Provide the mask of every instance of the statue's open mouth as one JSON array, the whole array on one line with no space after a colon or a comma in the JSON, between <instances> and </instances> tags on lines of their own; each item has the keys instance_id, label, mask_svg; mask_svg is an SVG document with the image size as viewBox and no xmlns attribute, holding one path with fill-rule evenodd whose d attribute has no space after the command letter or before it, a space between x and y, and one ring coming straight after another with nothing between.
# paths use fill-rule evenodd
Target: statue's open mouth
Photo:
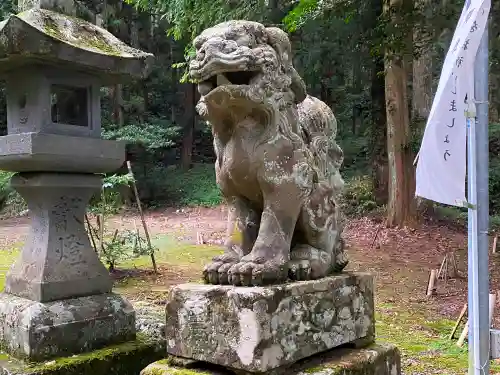
<instances>
[{"instance_id":1,"label":"statue's open mouth","mask_svg":"<svg viewBox=\"0 0 500 375\"><path fill-rule=\"evenodd\" d=\"M198 89L201 95L205 96L207 95L216 89L223 86L234 86L251 85L252 81L260 74L256 71L231 71L229 72L222 72L215 74L211 76L207 79L202 81L198 83Z\"/></svg>"}]
</instances>

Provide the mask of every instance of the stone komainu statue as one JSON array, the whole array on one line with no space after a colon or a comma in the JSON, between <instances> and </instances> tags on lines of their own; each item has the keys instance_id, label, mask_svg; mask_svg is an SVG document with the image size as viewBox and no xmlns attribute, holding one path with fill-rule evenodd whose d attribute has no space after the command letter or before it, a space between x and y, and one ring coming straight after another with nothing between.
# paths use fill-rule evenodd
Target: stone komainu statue
<instances>
[{"instance_id":1,"label":"stone komainu statue","mask_svg":"<svg viewBox=\"0 0 500 375\"><path fill-rule=\"evenodd\" d=\"M197 56L190 62L190 76L197 81L201 98L197 106L198 113L211 124L214 138L217 183L230 206L225 254L216 257L204 270L204 280L211 284L260 285L284 282L288 277L294 281L321 278L333 272L340 272L347 264L340 227L337 197L344 184L339 172L343 159L343 152L335 142L336 120L330 108L318 99L307 95L304 82L293 67L290 41L286 33L279 29L248 21L228 21L203 31L194 41ZM241 234L240 244L234 243L232 233L236 224Z\"/></svg>"}]
</instances>

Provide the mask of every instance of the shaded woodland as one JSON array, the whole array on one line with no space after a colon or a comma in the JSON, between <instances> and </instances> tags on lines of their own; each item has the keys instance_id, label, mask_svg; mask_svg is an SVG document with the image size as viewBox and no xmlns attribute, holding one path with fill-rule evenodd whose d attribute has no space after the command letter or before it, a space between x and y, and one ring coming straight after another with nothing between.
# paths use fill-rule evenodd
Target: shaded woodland
<instances>
[{"instance_id":1,"label":"shaded woodland","mask_svg":"<svg viewBox=\"0 0 500 375\"><path fill-rule=\"evenodd\" d=\"M147 205L214 205L220 203L220 196L214 182L212 141L210 129L196 114L195 107L198 97L196 86L186 77L186 63L192 54L191 39L205 28L225 20L243 18L281 27L289 32L294 51L294 64L306 82L309 93L323 100L333 109L338 121L338 142L345 152L343 175L348 183L344 199L348 214L360 214L375 210L383 212L389 226L403 226L415 222L421 212L457 219L464 217L465 212L414 199L415 169L413 164L437 85L442 64L463 4L456 0L433 2L429 0L331 0L327 1L311 0L290 1L280 0L211 0L82 0L87 10L81 16L104 27L126 43L154 54L157 62L149 79L103 89L103 137L110 139L119 139L128 141L127 156L132 163L142 199ZM499 29L500 3L493 1L490 28L490 200L493 225L500 210L500 100L495 93L500 85L499 56ZM0 172L0 204L13 206L19 198L8 188L8 174ZM5 94L2 87L0 94L0 134L6 134ZM5 0L0 6L1 18L16 12L14 0Z\"/></svg>"}]
</instances>

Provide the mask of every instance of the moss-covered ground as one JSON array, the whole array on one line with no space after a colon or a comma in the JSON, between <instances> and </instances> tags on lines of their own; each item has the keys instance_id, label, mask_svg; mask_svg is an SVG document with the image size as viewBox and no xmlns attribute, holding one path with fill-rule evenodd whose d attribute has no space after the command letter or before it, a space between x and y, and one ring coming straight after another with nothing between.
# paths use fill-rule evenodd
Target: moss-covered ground
<instances>
[{"instance_id":1,"label":"moss-covered ground","mask_svg":"<svg viewBox=\"0 0 500 375\"><path fill-rule=\"evenodd\" d=\"M415 293L415 289L402 287L403 284L409 286L419 283L419 289L422 281L415 279L416 275L425 275L428 268L421 271L422 264L416 264L415 269L410 262L399 268L394 263L390 264L381 256L380 263L391 265L392 271L385 273L375 268L373 260L354 249L350 249L355 268L376 272L377 280L377 341L396 344L403 354L403 370L405 375L437 374L442 375L462 375L467 372L468 358L466 346L459 348L447 338L454 324L453 320L445 319L430 308L425 298L417 302L412 298L411 293ZM222 250L216 246L200 245L191 245L180 242L164 234L154 239L154 245L160 249L156 255L160 270L160 275L154 275L151 271L150 257L145 256L120 265L121 273L115 275L116 281L115 287L117 291L124 294L132 300L164 300L170 286L182 282L199 282L202 266L214 255ZM0 250L0 287L3 287L5 274L18 253L17 245L13 248ZM492 361L491 374L500 374L500 365Z\"/></svg>"},{"instance_id":2,"label":"moss-covered ground","mask_svg":"<svg viewBox=\"0 0 500 375\"><path fill-rule=\"evenodd\" d=\"M58 358L44 362L33 364L20 362L4 354L0 354L0 364L8 373L17 374L19 373L33 375L86 375L91 374L102 375L109 374L136 375L145 367L150 363L164 357L165 346L139 335L135 341L111 346L90 352L63 358Z\"/></svg>"},{"instance_id":3,"label":"moss-covered ground","mask_svg":"<svg viewBox=\"0 0 500 375\"><path fill-rule=\"evenodd\" d=\"M12 264L15 260L19 253L18 249L15 246L14 248L8 249L0 249L0 290L4 290L5 276Z\"/></svg>"}]
</instances>

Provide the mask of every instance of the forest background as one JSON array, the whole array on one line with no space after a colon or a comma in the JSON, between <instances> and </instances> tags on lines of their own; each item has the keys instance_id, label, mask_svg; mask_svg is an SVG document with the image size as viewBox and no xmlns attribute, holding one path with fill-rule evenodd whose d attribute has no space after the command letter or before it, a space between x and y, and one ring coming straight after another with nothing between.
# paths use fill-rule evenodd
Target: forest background
<instances>
[{"instance_id":1,"label":"forest background","mask_svg":"<svg viewBox=\"0 0 500 375\"><path fill-rule=\"evenodd\" d=\"M294 64L306 82L309 93L321 99L333 109L338 121L338 142L345 152L345 160L342 171L347 183L343 204L347 215L361 215L374 211L384 215L389 226L413 225L419 217L431 216L465 223L466 211L414 199L415 169L413 162L419 146L445 55L463 4L457 0L325 0L210 0L81 0L87 11L80 15L95 23L99 19L103 26L126 43L154 54L157 59L149 79L103 89L103 138L127 140L127 157L132 163L142 201L149 207L194 205L211 206L221 203L221 196L215 183L212 139L209 126L196 115L195 105L199 97L195 85L186 77L186 63L192 55L191 40L204 28L229 19L247 19L281 27L290 33L294 54ZM500 98L495 95L500 85L499 49L500 2L492 2L490 29L490 210L492 227L500 225ZM23 201L9 186L10 173L0 171L0 207L4 214L14 214L25 209ZM0 135L6 134L5 88L0 85ZM0 19L16 12L16 0L3 0L0 5ZM128 194L121 194L126 205L133 201Z\"/></svg>"}]
</instances>

